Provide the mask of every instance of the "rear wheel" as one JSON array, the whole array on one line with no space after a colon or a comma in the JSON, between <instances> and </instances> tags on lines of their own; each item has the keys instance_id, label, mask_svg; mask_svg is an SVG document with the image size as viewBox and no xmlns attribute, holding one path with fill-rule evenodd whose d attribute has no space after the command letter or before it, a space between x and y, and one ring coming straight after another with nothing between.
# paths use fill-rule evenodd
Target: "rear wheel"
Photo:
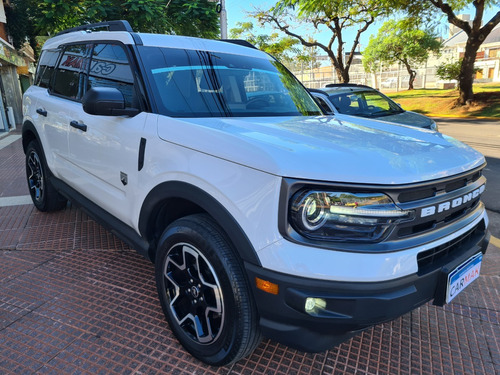
<instances>
[{"instance_id":1,"label":"rear wheel","mask_svg":"<svg viewBox=\"0 0 500 375\"><path fill-rule=\"evenodd\" d=\"M193 215L178 220L168 227L161 237L156 254L156 280L160 299L165 316L178 340L192 355L208 364L221 366L238 360L251 353L261 340L257 322L257 312L240 262L220 227L205 215Z\"/></svg>"},{"instance_id":2,"label":"rear wheel","mask_svg":"<svg viewBox=\"0 0 500 375\"><path fill-rule=\"evenodd\" d=\"M37 209L41 211L54 211L62 209L66 206L67 200L57 192L48 179L48 170L43 155L37 142L35 141L30 141L26 150L26 173L28 186L32 200Z\"/></svg>"}]
</instances>

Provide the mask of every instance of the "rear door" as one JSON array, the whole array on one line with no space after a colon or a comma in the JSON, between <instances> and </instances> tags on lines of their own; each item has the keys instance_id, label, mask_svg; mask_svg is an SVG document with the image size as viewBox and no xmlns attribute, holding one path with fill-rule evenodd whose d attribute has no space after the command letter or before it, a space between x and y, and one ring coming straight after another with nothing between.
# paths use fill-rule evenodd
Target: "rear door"
<instances>
[{"instance_id":1,"label":"rear door","mask_svg":"<svg viewBox=\"0 0 500 375\"><path fill-rule=\"evenodd\" d=\"M37 126L42 129L39 133L47 162L52 172L58 177L64 174L64 169L68 168L67 164L68 148L68 134L69 124L67 120L69 112L79 110L79 81L81 77L81 70L86 58L87 48L85 43L52 50L44 50L40 58L35 85L30 91L37 90L38 92L33 94L37 99L35 112L32 116Z\"/></svg>"}]
</instances>

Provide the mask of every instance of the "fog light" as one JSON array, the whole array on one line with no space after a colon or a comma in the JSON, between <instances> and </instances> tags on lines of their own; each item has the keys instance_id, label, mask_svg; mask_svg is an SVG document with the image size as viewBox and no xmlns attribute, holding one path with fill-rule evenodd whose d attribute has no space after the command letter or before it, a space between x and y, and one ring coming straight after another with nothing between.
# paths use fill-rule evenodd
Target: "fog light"
<instances>
[{"instance_id":1,"label":"fog light","mask_svg":"<svg viewBox=\"0 0 500 375\"><path fill-rule=\"evenodd\" d=\"M317 314L320 310L324 310L326 307L326 300L325 300L321 298L316 298L310 297L306 299L305 306L305 312L311 315L317 315Z\"/></svg>"}]
</instances>

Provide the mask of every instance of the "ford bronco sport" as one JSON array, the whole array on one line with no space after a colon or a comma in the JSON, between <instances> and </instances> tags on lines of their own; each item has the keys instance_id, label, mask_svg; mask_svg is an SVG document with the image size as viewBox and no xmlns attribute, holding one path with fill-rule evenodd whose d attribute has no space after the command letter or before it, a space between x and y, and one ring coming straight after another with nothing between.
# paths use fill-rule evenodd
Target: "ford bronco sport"
<instances>
[{"instance_id":1,"label":"ford bronco sport","mask_svg":"<svg viewBox=\"0 0 500 375\"><path fill-rule=\"evenodd\" d=\"M23 97L23 146L25 151L27 180L34 205L41 211L63 209L69 199L154 263L159 300L173 333L191 354L211 365L225 365L248 355L265 336L301 350L322 351L375 324L395 318L431 300L439 306L449 302L479 274L482 256L488 244L488 218L480 197L485 188L484 157L466 145L438 132L359 118L350 122L323 115L306 89L273 57L241 42L207 40L187 37L135 33L125 21L116 21L70 29L46 41L41 53L34 83ZM106 25L107 31L95 31Z\"/></svg>"}]
</instances>

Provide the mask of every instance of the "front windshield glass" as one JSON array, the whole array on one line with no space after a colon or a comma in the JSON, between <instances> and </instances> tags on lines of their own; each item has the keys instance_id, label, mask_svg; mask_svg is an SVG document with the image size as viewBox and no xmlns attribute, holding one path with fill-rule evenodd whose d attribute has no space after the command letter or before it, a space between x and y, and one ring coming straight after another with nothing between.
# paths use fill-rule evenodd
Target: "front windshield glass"
<instances>
[{"instance_id":1,"label":"front windshield glass","mask_svg":"<svg viewBox=\"0 0 500 375\"><path fill-rule=\"evenodd\" d=\"M339 112L339 113L365 117L381 117L403 112L403 110L394 102L377 91L371 90L367 90L365 91L346 92L335 94L330 94L329 98L332 103Z\"/></svg>"},{"instance_id":2,"label":"front windshield glass","mask_svg":"<svg viewBox=\"0 0 500 375\"><path fill-rule=\"evenodd\" d=\"M269 116L306 116L321 115L321 111L308 93L292 74L277 61L215 52L142 46L140 51L152 86L159 113L175 117L214 117Z\"/></svg>"}]
</instances>

